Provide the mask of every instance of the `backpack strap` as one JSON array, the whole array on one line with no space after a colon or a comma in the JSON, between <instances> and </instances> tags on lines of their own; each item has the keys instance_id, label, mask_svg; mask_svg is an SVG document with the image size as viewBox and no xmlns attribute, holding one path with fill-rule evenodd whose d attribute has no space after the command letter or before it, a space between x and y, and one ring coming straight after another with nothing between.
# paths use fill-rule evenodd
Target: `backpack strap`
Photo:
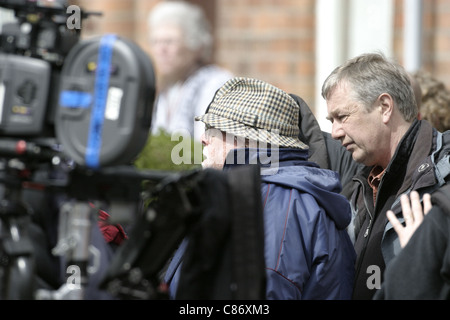
<instances>
[{"instance_id":1,"label":"backpack strap","mask_svg":"<svg viewBox=\"0 0 450 320\"><path fill-rule=\"evenodd\" d=\"M438 183L431 187L420 191L420 196L421 202L424 193L429 193L433 195L438 191L446 184L446 179L450 174L450 167L449 156L450 150L449 146L450 134L450 130L443 133L436 130L437 134L436 147L431 156L431 161L434 166L434 170L435 176L438 181ZM399 253L402 249L395 232L392 232L392 224L388 221L385 227L382 243L382 250L383 256L386 262L390 260ZM391 206L391 210L400 203L400 197L398 197ZM412 190L411 186L404 194L409 195ZM402 223L404 222L403 217L398 217Z\"/></svg>"},{"instance_id":2,"label":"backpack strap","mask_svg":"<svg viewBox=\"0 0 450 320\"><path fill-rule=\"evenodd\" d=\"M432 194L431 199L432 204L434 205L438 205L442 210L443 211L450 215L450 184L441 188Z\"/></svg>"},{"instance_id":3,"label":"backpack strap","mask_svg":"<svg viewBox=\"0 0 450 320\"><path fill-rule=\"evenodd\" d=\"M439 182L440 187L441 186L446 183L445 182L445 178L450 174L450 158L448 154L440 160L436 165L436 171L435 169L436 176Z\"/></svg>"},{"instance_id":4,"label":"backpack strap","mask_svg":"<svg viewBox=\"0 0 450 320\"><path fill-rule=\"evenodd\" d=\"M449 151L448 149L442 158L436 163L436 158L439 151L441 151L443 143L443 135L445 134L448 136L450 133L450 131L446 131L444 134L438 131L437 132L437 145L436 150L432 153L431 158L432 163L435 165L435 174L437 179L440 187L446 183L445 179L450 173L450 160Z\"/></svg>"}]
</instances>

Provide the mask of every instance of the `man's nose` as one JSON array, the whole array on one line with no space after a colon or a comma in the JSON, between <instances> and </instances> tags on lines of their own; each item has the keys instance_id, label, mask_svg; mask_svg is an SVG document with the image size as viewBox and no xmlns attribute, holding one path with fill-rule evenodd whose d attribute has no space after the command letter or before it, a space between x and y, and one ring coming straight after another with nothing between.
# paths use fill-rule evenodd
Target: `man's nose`
<instances>
[{"instance_id":1,"label":"man's nose","mask_svg":"<svg viewBox=\"0 0 450 320\"><path fill-rule=\"evenodd\" d=\"M206 134L204 133L202 134L200 139L203 146L205 146L209 143L206 137Z\"/></svg>"},{"instance_id":2,"label":"man's nose","mask_svg":"<svg viewBox=\"0 0 450 320\"><path fill-rule=\"evenodd\" d=\"M341 124L336 121L335 120L332 124L332 126L331 135L333 139L340 140L345 134Z\"/></svg>"}]
</instances>

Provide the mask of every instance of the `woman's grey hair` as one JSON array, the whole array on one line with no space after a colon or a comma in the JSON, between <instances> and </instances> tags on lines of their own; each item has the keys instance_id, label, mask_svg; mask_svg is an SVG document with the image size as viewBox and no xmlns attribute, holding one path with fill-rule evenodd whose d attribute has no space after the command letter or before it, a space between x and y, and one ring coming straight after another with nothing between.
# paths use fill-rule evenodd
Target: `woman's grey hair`
<instances>
[{"instance_id":1,"label":"woman's grey hair","mask_svg":"<svg viewBox=\"0 0 450 320\"><path fill-rule=\"evenodd\" d=\"M407 122L413 121L418 115L418 108L409 76L405 69L397 63L389 60L381 53L366 53L349 60L334 70L325 81L322 87L322 96L326 101L330 98L335 88L342 83L349 84L353 94L352 98L361 103L369 110L381 93L388 93L393 99L397 107Z\"/></svg>"},{"instance_id":2,"label":"woman's grey hair","mask_svg":"<svg viewBox=\"0 0 450 320\"><path fill-rule=\"evenodd\" d=\"M152 29L163 24L172 24L181 28L184 33L184 40L187 47L193 50L202 49L202 54L201 55L203 62L207 62L211 59L213 40L209 23L201 7L184 1L162 1L156 5L148 15L148 27L151 34Z\"/></svg>"}]
</instances>

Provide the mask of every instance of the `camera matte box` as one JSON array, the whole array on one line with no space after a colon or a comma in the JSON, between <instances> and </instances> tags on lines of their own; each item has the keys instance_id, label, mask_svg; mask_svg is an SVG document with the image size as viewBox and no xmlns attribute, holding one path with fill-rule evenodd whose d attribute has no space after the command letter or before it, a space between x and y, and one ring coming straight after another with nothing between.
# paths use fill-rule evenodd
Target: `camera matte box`
<instances>
[{"instance_id":1,"label":"camera matte box","mask_svg":"<svg viewBox=\"0 0 450 320\"><path fill-rule=\"evenodd\" d=\"M108 166L129 164L139 153L143 148L148 138L155 95L155 76L152 63L148 55L142 49L132 42L114 35L106 35L101 37L80 41L69 53L65 61L61 74L60 92L55 121L56 138L61 144L64 153L78 164L95 169Z\"/></svg>"}]
</instances>

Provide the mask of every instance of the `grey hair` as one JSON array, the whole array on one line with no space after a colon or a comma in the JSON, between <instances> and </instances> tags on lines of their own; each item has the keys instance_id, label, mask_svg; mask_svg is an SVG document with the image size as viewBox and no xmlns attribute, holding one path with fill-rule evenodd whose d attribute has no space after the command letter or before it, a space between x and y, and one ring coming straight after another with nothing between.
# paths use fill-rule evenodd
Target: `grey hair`
<instances>
[{"instance_id":1,"label":"grey hair","mask_svg":"<svg viewBox=\"0 0 450 320\"><path fill-rule=\"evenodd\" d=\"M361 103L369 110L381 93L388 93L393 99L395 104L405 120L409 122L413 121L418 115L418 109L414 93L409 76L405 69L400 65L393 61L389 61L382 53L366 53L351 59L335 69L333 71L324 82L322 89L322 97L327 100L339 84L344 83L349 84L353 94L352 98Z\"/></svg>"},{"instance_id":2,"label":"grey hair","mask_svg":"<svg viewBox=\"0 0 450 320\"><path fill-rule=\"evenodd\" d=\"M148 27L151 34L152 29L162 24L169 23L179 27L184 33L184 40L187 47L193 50L202 50L201 58L205 63L211 59L213 40L209 23L201 7L184 1L162 1L156 5L148 15Z\"/></svg>"}]
</instances>

